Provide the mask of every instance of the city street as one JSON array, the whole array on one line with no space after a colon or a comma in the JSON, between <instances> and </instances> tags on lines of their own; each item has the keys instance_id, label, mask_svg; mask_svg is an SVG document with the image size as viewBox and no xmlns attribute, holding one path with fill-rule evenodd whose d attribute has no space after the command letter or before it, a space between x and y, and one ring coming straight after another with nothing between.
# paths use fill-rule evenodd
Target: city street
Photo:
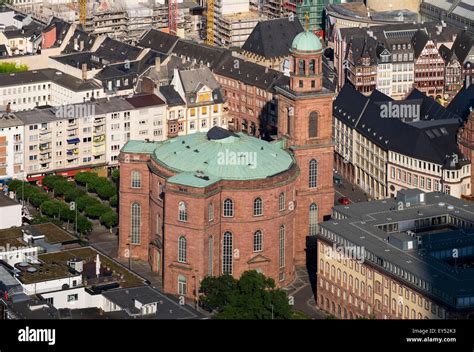
<instances>
[{"instance_id":1,"label":"city street","mask_svg":"<svg viewBox=\"0 0 474 352\"><path fill-rule=\"evenodd\" d=\"M337 200L344 197L349 199L351 203L360 202L364 202L368 200L368 196L363 190L358 187L353 185L338 173L334 173L334 175L338 175L342 181L340 185L334 184L335 194L335 205L340 205Z\"/></svg>"}]
</instances>

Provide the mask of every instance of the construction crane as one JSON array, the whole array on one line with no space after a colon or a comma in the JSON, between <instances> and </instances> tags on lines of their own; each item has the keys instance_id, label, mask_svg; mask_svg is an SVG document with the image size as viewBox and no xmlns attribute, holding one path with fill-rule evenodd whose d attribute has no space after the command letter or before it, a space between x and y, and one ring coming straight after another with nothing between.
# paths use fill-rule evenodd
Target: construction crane
<instances>
[{"instance_id":1,"label":"construction crane","mask_svg":"<svg viewBox=\"0 0 474 352\"><path fill-rule=\"evenodd\" d=\"M86 23L87 11L87 0L79 0L79 21L82 25L85 30Z\"/></svg>"},{"instance_id":2,"label":"construction crane","mask_svg":"<svg viewBox=\"0 0 474 352\"><path fill-rule=\"evenodd\" d=\"M169 13L168 14L169 28L169 32L172 34L176 35L177 33L177 19L178 15L177 6L177 0L168 0L168 9Z\"/></svg>"},{"instance_id":3,"label":"construction crane","mask_svg":"<svg viewBox=\"0 0 474 352\"><path fill-rule=\"evenodd\" d=\"M207 0L207 30L206 43L209 45L214 45L214 0Z\"/></svg>"}]
</instances>

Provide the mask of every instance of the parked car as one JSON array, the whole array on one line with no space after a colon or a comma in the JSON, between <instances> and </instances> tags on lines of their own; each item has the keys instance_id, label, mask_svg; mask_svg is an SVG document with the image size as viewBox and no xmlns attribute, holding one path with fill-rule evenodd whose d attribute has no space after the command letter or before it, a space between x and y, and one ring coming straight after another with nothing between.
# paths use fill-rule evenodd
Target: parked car
<instances>
[{"instance_id":1,"label":"parked car","mask_svg":"<svg viewBox=\"0 0 474 352\"><path fill-rule=\"evenodd\" d=\"M338 199L338 203L342 205L349 205L351 203L349 199L346 197L342 197Z\"/></svg>"}]
</instances>

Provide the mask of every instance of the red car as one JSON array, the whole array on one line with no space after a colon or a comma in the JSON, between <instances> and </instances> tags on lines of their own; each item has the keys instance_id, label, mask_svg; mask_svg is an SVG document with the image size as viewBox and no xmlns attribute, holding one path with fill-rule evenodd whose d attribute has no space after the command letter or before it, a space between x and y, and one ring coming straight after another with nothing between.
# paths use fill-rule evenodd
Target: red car
<instances>
[{"instance_id":1,"label":"red car","mask_svg":"<svg viewBox=\"0 0 474 352\"><path fill-rule=\"evenodd\" d=\"M349 199L345 197L341 197L343 198L339 198L338 201L341 205L349 205L351 203Z\"/></svg>"}]
</instances>

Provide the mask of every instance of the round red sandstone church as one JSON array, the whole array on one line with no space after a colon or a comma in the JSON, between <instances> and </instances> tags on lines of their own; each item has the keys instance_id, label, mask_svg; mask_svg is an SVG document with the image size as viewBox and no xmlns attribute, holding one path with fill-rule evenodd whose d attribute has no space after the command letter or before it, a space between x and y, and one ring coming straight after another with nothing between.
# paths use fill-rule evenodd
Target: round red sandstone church
<instances>
[{"instance_id":1,"label":"round red sandstone church","mask_svg":"<svg viewBox=\"0 0 474 352\"><path fill-rule=\"evenodd\" d=\"M153 270L162 273L164 292L194 298L204 276L229 274L239 277L245 270L256 270L274 279L278 286L286 285L294 279L296 265L305 265L306 237L317 232L317 222L330 213L334 197L332 185L332 171L333 149L331 137L332 125L332 93L321 86L321 43L315 35L304 31L294 39L292 51L294 56L290 87L281 87L281 98L279 130L279 140L271 143L257 138L215 127L206 132L200 132L159 142L129 141L120 152L120 217L119 256L147 260Z\"/></svg>"}]
</instances>

